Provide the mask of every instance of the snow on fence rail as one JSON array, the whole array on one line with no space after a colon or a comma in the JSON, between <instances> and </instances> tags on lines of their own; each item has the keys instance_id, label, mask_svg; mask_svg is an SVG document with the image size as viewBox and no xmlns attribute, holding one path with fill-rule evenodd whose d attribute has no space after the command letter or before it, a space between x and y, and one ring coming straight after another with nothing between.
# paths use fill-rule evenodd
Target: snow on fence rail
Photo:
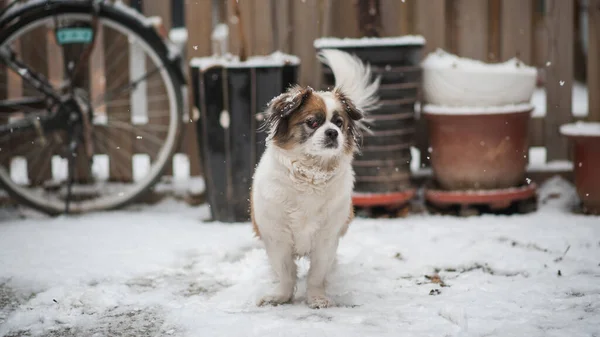
<instances>
[{"instance_id":1,"label":"snow on fence rail","mask_svg":"<svg viewBox=\"0 0 600 337\"><path fill-rule=\"evenodd\" d=\"M409 34L423 35L427 41L423 56L437 48L442 48L457 55L493 62L504 61L516 56L526 63L537 67L542 75L541 85L532 101L540 102L532 119L531 136L532 155L545 149L545 162L555 162L544 169L554 171L569 170L568 166L556 165L556 161L566 162L570 157L567 140L559 134L559 125L574 119L600 120L600 96L592 94L574 101L573 88L587 88L587 92L600 93L600 0L409 0L405 1L379 0L382 26L381 36L395 36ZM300 80L302 84L318 87L320 71L312 41L322 36L343 37L360 37L360 30L356 19L358 7L354 1L313 0L246 0L239 3L242 20L232 14L234 0L220 1L167 1L137 0L136 6L146 15L161 17L165 29L182 46L187 59L212 54L211 32L218 23L229 25L228 51L236 54L240 45L237 26L241 22L248 37L246 49L249 55L264 55L277 50L299 56L302 61ZM143 63L136 59L136 46L124 42L121 47L128 50L129 61L114 65L103 55L109 47L103 44L96 49L91 61L94 66L89 78L97 78L109 64L131 75L143 68ZM190 176L201 175L194 123L187 123L178 159L184 158ZM46 55L48 64L40 65L52 81L62 77L61 68L52 65L63 62L47 41L49 32L40 31L36 48L41 48ZM147 107L144 97L158 94L150 89L138 89L129 99L130 103L119 110L142 114ZM0 97L18 97L23 94L23 86L17 77L8 75L0 77ZM427 168L427 136L421 120L415 161ZM109 174L123 180L133 179L135 168L133 160L127 161L128 172L118 172L109 164ZM586 46L587 61L582 51L580 35L580 18L585 18L588 23ZM95 96L110 86L111 79L107 77L105 83L91 81L90 90ZM130 147L132 158L141 152L133 147L131 137L121 134L116 136L119 143ZM184 13L185 26L172 30L173 12ZM573 115L572 106L585 106L583 100L588 100L587 111ZM49 167L28 167L30 177L35 175ZM98 111L110 117L114 108L104 106ZM577 84L575 77L587 73L587 83ZM108 162L125 160L107 151ZM197 115L189 105L189 117L193 122ZM191 101L192 90L188 90L187 102ZM185 8L172 8L175 3ZM580 69L579 64L586 64L586 69ZM173 174L170 168L166 175ZM588 13L583 16L574 13Z\"/></svg>"}]
</instances>

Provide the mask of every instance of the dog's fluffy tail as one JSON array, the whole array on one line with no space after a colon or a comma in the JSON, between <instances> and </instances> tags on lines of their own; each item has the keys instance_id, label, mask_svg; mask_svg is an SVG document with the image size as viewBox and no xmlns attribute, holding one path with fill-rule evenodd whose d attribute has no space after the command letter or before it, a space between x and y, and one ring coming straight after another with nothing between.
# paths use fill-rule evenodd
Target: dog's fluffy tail
<instances>
[{"instance_id":1,"label":"dog's fluffy tail","mask_svg":"<svg viewBox=\"0 0 600 337\"><path fill-rule=\"evenodd\" d=\"M380 76L372 80L371 68L369 64L365 64L357 57L346 52L333 49L324 49L317 54L319 60L331 68L335 79L335 87L343 93L347 97L351 99L356 106L365 114L379 106L379 97L377 96L380 80Z\"/></svg>"}]
</instances>

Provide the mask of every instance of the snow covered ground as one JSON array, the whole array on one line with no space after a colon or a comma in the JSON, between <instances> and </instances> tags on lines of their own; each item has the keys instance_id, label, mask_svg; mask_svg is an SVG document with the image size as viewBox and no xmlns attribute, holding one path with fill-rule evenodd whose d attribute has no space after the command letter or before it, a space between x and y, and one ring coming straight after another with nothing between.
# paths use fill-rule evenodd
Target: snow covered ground
<instances>
[{"instance_id":1,"label":"snow covered ground","mask_svg":"<svg viewBox=\"0 0 600 337\"><path fill-rule=\"evenodd\" d=\"M266 255L247 224L226 225L202 222L208 215L208 207L193 208L172 201L149 207L135 207L120 211L76 217L47 218L33 215L20 218L13 212L4 210L0 219L0 336L409 336L600 336L600 218L569 214L568 209L577 201L571 185L554 178L540 190L540 209L537 213L521 216L489 216L461 218L413 214L406 219L380 220L357 219L341 242L338 265L330 280L329 292L340 306L331 309L311 310L304 303L307 261L300 260L300 281L294 303L277 307L255 307L255 300L270 288L271 282Z\"/></svg>"}]
</instances>

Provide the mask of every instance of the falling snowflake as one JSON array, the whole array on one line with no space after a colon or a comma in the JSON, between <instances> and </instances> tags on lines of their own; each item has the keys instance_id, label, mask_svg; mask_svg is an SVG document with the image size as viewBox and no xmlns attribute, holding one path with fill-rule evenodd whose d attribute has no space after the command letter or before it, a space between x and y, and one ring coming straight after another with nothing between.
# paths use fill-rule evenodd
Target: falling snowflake
<instances>
[{"instance_id":1,"label":"falling snowflake","mask_svg":"<svg viewBox=\"0 0 600 337\"><path fill-rule=\"evenodd\" d=\"M196 45L193 46L194 50L198 50L198 46Z\"/></svg>"},{"instance_id":2,"label":"falling snowflake","mask_svg":"<svg viewBox=\"0 0 600 337\"><path fill-rule=\"evenodd\" d=\"M528 184L530 184L532 180L530 178L526 178L527 185Z\"/></svg>"},{"instance_id":3,"label":"falling snowflake","mask_svg":"<svg viewBox=\"0 0 600 337\"><path fill-rule=\"evenodd\" d=\"M564 86L565 82L565 81L562 80L559 82L560 86Z\"/></svg>"}]
</instances>

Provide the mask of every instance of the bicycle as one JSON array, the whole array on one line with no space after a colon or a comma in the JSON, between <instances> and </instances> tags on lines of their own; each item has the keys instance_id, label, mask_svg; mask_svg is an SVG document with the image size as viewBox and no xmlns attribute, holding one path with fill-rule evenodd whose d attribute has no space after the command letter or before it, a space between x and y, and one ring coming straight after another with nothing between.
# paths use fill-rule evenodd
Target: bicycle
<instances>
[{"instance_id":1,"label":"bicycle","mask_svg":"<svg viewBox=\"0 0 600 337\"><path fill-rule=\"evenodd\" d=\"M185 118L183 98L186 85L180 54L166 38L162 37L149 19L119 1L112 3L106 0L12 0L0 12L0 185L17 201L48 214L82 213L120 208L134 201L154 185L162 175L180 142L182 126Z\"/></svg>"}]
</instances>

